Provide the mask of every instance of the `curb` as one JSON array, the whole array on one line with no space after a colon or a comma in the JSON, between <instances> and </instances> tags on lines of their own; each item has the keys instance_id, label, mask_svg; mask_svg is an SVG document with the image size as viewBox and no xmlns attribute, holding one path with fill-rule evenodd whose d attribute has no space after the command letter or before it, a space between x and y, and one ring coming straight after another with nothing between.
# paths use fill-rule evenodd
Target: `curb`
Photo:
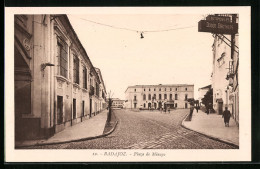
<instances>
[{"instance_id":1,"label":"curb","mask_svg":"<svg viewBox=\"0 0 260 169\"><path fill-rule=\"evenodd\" d=\"M37 143L32 145L20 146L15 146L15 148L22 148L36 146L52 145L58 144L69 143L74 142L78 142L83 141L90 140L98 138L104 137L111 134L115 129L118 123L118 120L116 120L116 123L112 129L104 134L99 135L97 136L89 137L78 139L71 140L65 141L56 142L46 143L39 143L39 144Z\"/></svg>"},{"instance_id":2,"label":"curb","mask_svg":"<svg viewBox=\"0 0 260 169\"><path fill-rule=\"evenodd\" d=\"M186 129L197 133L204 136L214 140L217 141L230 145L238 149L239 147L240 146L236 144L226 140L222 139L212 136L209 135L202 132L197 131L189 128L184 125L184 121L185 121L189 114L188 113L182 121L181 126Z\"/></svg>"}]
</instances>

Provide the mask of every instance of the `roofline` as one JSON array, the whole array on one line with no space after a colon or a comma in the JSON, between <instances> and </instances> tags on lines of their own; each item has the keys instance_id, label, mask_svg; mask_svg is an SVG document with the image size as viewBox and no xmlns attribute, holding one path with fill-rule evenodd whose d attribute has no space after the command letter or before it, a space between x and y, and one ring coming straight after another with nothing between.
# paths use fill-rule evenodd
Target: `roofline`
<instances>
[{"instance_id":1,"label":"roofline","mask_svg":"<svg viewBox=\"0 0 260 169\"><path fill-rule=\"evenodd\" d=\"M125 94L129 87L130 88L134 88L143 87L141 88L146 87L157 87L161 86L162 87L167 87L165 86L169 87L173 87L186 86L194 86L194 84L160 84L156 85L142 85L128 86L126 90L125 89Z\"/></svg>"},{"instance_id":2,"label":"roofline","mask_svg":"<svg viewBox=\"0 0 260 169\"><path fill-rule=\"evenodd\" d=\"M79 39L69 20L68 16L65 14L60 14L62 15L58 14L59 15L55 14L54 15L54 16L61 17L63 17L67 23L70 29L70 30L67 31L70 31L71 31L74 37L75 37L76 43L80 44L79 45L79 48L81 48L80 52L81 50L83 53L83 58L85 55L86 59L90 62L91 68L89 69L94 69L94 74L96 74L99 82L100 82L100 80L96 71L85 49ZM66 28L65 26L66 31L67 29Z\"/></svg>"},{"instance_id":3,"label":"roofline","mask_svg":"<svg viewBox=\"0 0 260 169\"><path fill-rule=\"evenodd\" d=\"M205 86L198 89L199 91L199 89L203 89L212 88L212 87L211 83L210 85Z\"/></svg>"},{"instance_id":4,"label":"roofline","mask_svg":"<svg viewBox=\"0 0 260 169\"><path fill-rule=\"evenodd\" d=\"M106 94L106 89L105 84L103 80L102 74L100 69L96 67L94 68L97 69L99 71L98 75L99 73L100 77L102 83L104 87L105 92Z\"/></svg>"}]
</instances>

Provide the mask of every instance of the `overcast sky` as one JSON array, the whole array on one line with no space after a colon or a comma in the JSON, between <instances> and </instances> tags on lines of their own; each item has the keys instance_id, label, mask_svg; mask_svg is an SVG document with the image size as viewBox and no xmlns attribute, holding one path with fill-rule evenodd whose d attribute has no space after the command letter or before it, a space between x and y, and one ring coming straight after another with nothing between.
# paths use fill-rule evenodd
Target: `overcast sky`
<instances>
[{"instance_id":1,"label":"overcast sky","mask_svg":"<svg viewBox=\"0 0 260 169\"><path fill-rule=\"evenodd\" d=\"M206 33L198 32L198 24L199 20L204 19L203 15L186 15L154 14L150 15L146 14L139 15L125 14L102 14L98 15L90 14L88 15L68 15L70 21L79 38L94 66L100 68L106 87L107 91L112 91L113 97L117 97L121 99L125 99L125 91L127 86L134 85L179 84L195 84L194 90L195 98L198 98L197 94L198 88L211 84L210 76L212 72L212 50L213 38L210 33ZM132 30L118 29L94 23L89 21L92 21L116 27L131 29ZM140 31L144 31L144 38L140 38ZM176 29L177 30L163 31L159 30ZM145 32L146 31L156 31L154 32Z\"/></svg>"}]
</instances>

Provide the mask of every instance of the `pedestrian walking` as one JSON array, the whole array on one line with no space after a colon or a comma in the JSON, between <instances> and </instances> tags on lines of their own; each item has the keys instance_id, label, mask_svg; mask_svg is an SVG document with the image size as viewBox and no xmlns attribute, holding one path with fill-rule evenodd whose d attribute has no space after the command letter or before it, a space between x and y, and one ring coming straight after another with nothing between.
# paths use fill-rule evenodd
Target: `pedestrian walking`
<instances>
[{"instance_id":1,"label":"pedestrian walking","mask_svg":"<svg viewBox=\"0 0 260 169\"><path fill-rule=\"evenodd\" d=\"M206 112L208 116L209 113L209 106L206 106Z\"/></svg>"},{"instance_id":2,"label":"pedestrian walking","mask_svg":"<svg viewBox=\"0 0 260 169\"><path fill-rule=\"evenodd\" d=\"M190 112L189 117L190 115L190 120L191 120L194 108L194 106L192 102L190 105Z\"/></svg>"},{"instance_id":3,"label":"pedestrian walking","mask_svg":"<svg viewBox=\"0 0 260 169\"><path fill-rule=\"evenodd\" d=\"M225 127L229 127L229 122L231 115L231 114L227 107L225 107L225 111L223 112L222 119L224 116L224 119Z\"/></svg>"},{"instance_id":4,"label":"pedestrian walking","mask_svg":"<svg viewBox=\"0 0 260 169\"><path fill-rule=\"evenodd\" d=\"M199 106L198 106L195 107L197 112L198 114Z\"/></svg>"}]
</instances>

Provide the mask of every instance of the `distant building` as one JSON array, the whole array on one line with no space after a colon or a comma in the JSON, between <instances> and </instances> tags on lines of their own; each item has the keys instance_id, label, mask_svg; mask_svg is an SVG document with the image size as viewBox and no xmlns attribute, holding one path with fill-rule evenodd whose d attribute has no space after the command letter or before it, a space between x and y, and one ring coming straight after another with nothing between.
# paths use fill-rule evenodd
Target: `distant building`
<instances>
[{"instance_id":1,"label":"distant building","mask_svg":"<svg viewBox=\"0 0 260 169\"><path fill-rule=\"evenodd\" d=\"M111 108L113 109L114 108L124 108L124 104L125 100L122 100L118 98L112 98L112 104Z\"/></svg>"},{"instance_id":2,"label":"distant building","mask_svg":"<svg viewBox=\"0 0 260 169\"><path fill-rule=\"evenodd\" d=\"M140 85L130 86L126 89L125 94L126 101L125 106L126 108L137 109L159 109L159 108L168 106L171 108L189 108L189 105L187 99L190 98L194 98L194 85L184 84L174 84L164 85L161 84L157 85Z\"/></svg>"},{"instance_id":3,"label":"distant building","mask_svg":"<svg viewBox=\"0 0 260 169\"><path fill-rule=\"evenodd\" d=\"M198 92L199 97L198 98L200 106L202 103L202 98L204 98L204 95L211 89L211 85L210 85L203 87L198 89L199 94Z\"/></svg>"}]
</instances>

